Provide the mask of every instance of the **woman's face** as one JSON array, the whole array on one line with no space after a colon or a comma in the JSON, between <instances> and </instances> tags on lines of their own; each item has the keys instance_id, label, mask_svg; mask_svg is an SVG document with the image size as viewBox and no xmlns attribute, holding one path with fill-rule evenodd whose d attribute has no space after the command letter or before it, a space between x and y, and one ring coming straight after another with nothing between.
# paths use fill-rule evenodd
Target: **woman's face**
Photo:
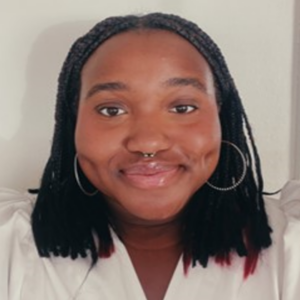
<instances>
[{"instance_id":1,"label":"woman's face","mask_svg":"<svg viewBox=\"0 0 300 300\"><path fill-rule=\"evenodd\" d=\"M76 147L81 168L92 184L106 195L109 205L124 216L143 222L158 222L171 219L179 213L194 193L198 189L206 182L213 172L218 162L221 138L221 134L216 97L212 73L206 61L192 45L178 35L162 30L146 30L122 33L111 38L100 46L84 66L81 77L81 89L76 132ZM144 158L142 153L155 153L154 158Z\"/></svg>"}]
</instances>

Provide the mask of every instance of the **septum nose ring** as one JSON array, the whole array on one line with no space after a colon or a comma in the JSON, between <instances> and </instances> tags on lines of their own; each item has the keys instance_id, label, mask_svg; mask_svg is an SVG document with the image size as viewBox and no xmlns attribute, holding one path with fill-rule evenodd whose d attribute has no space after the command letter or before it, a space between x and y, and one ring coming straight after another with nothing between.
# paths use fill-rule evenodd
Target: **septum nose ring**
<instances>
[{"instance_id":1,"label":"septum nose ring","mask_svg":"<svg viewBox=\"0 0 300 300\"><path fill-rule=\"evenodd\" d=\"M142 152L142 156L145 158L154 158L156 154L157 153L148 153Z\"/></svg>"}]
</instances>

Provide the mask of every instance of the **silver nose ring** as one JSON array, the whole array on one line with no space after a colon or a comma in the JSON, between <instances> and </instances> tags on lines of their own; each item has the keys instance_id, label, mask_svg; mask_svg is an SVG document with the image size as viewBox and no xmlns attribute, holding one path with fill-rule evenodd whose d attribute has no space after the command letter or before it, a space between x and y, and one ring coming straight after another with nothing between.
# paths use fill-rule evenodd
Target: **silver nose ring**
<instances>
[{"instance_id":1,"label":"silver nose ring","mask_svg":"<svg viewBox=\"0 0 300 300\"><path fill-rule=\"evenodd\" d=\"M145 158L154 158L156 154L157 153L148 153L142 152L142 156Z\"/></svg>"}]
</instances>

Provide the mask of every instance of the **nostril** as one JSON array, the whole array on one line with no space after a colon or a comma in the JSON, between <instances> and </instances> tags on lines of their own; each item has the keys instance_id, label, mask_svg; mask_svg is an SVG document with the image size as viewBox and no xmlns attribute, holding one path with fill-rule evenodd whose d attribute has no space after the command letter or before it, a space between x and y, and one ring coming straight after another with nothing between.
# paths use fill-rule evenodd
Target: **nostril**
<instances>
[{"instance_id":1,"label":"nostril","mask_svg":"<svg viewBox=\"0 0 300 300\"><path fill-rule=\"evenodd\" d=\"M142 130L137 131L136 131L128 136L125 142L125 146L129 152L136 153L145 158L150 158L154 157L156 153L169 149L171 145L171 142L167 135L164 134L160 131L148 131Z\"/></svg>"}]
</instances>

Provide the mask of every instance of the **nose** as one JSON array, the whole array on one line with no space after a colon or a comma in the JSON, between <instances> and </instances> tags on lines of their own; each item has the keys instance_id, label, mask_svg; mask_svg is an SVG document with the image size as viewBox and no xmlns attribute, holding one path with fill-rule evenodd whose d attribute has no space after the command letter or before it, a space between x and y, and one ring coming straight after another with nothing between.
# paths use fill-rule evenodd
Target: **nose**
<instances>
[{"instance_id":1,"label":"nose","mask_svg":"<svg viewBox=\"0 0 300 300\"><path fill-rule=\"evenodd\" d=\"M128 151L134 153L158 153L167 150L171 147L171 141L166 124L162 121L156 120L158 119L151 117L153 118L144 118L133 124L125 142L125 145Z\"/></svg>"}]
</instances>

